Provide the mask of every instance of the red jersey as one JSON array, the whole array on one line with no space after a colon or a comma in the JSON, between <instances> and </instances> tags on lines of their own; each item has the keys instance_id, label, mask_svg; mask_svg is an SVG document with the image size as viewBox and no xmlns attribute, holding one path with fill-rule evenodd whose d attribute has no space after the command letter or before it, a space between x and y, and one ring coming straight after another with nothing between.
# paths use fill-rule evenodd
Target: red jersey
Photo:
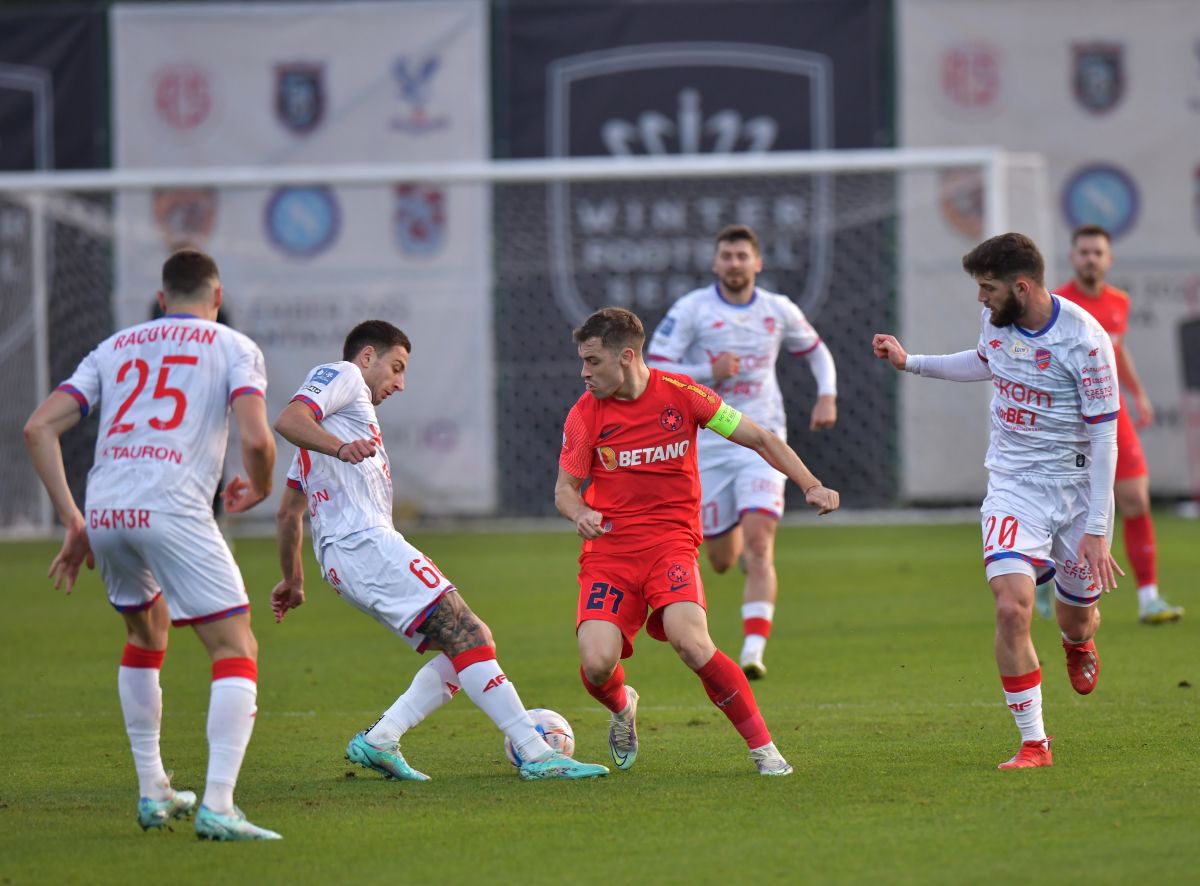
<instances>
[{"instance_id":1,"label":"red jersey","mask_svg":"<svg viewBox=\"0 0 1200 886\"><path fill-rule=\"evenodd\" d=\"M1119 345L1126 331L1129 312L1129 297L1127 293L1106 283L1098 296L1091 296L1081 291L1073 280L1054 291L1060 296L1083 308L1095 318L1109 335L1115 346Z\"/></svg>"},{"instance_id":2,"label":"red jersey","mask_svg":"<svg viewBox=\"0 0 1200 886\"><path fill-rule=\"evenodd\" d=\"M697 429L708 424L723 402L715 392L684 375L652 369L646 389L636 400L600 399L585 391L567 415L559 464L564 471L577 478L591 477L591 484L584 493L584 502L602 515L606 533L597 540L584 540L583 552L636 552L666 543L686 543L698 548L702 538L699 512L701 489L695 447Z\"/></svg>"}]
</instances>

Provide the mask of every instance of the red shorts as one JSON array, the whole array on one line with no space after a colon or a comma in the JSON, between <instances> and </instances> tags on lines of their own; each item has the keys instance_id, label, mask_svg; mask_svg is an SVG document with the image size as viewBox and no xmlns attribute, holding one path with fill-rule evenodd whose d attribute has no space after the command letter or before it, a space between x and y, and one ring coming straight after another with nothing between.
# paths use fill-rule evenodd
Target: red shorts
<instances>
[{"instance_id":1,"label":"red shorts","mask_svg":"<svg viewBox=\"0 0 1200 886\"><path fill-rule=\"evenodd\" d=\"M1148 468L1140 442L1131 415L1122 405L1117 420L1117 438L1118 454L1115 478L1117 481L1145 476L1148 474Z\"/></svg>"},{"instance_id":2,"label":"red shorts","mask_svg":"<svg viewBox=\"0 0 1200 886\"><path fill-rule=\"evenodd\" d=\"M695 547L672 544L631 555L586 553L580 557L579 596L577 611L577 627L587 620L601 620L616 624L623 636L622 659L632 656L634 638L644 623L651 638L663 641L667 639L662 626L662 609L673 603L688 601L707 607Z\"/></svg>"}]
</instances>

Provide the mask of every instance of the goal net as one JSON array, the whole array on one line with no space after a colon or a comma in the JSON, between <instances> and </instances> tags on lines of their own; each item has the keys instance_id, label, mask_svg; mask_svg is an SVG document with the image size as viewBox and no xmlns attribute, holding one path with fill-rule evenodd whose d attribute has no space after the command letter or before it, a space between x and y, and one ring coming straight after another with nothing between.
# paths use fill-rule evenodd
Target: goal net
<instances>
[{"instance_id":1,"label":"goal net","mask_svg":"<svg viewBox=\"0 0 1200 886\"><path fill-rule=\"evenodd\" d=\"M817 474L841 490L847 508L966 501L983 489L984 386L909 386L870 355L870 336L878 330L897 331L915 351L937 352L973 346L978 327L972 285L960 268L961 255L989 233L1022 229L1053 255L1044 167L1038 157L987 150L946 149L504 161L468 164L154 170L0 176L0 287L4 288L0 359L7 377L33 379L4 405L6 427L18 427L39 399L113 329L149 318L162 259L186 243L206 249L220 262L231 324L260 342L268 363L270 413L283 407L313 364L339 359L341 340L353 324L375 316L394 321L415 342L406 393L380 410L401 514L421 516L550 515L563 417L582 389L571 331L593 310L610 304L633 308L651 332L677 297L711 281L712 235L727 223L750 223L763 244L762 287L787 294L803 309L835 356L839 374L839 422L835 429L814 435L806 428L816 390L804 360L781 356L778 369L789 414L789 439ZM0 532L45 531L53 517L15 433L0 440ZM63 437L72 486L80 502L97 423L91 420ZM289 453L281 446L278 489Z\"/></svg>"}]
</instances>

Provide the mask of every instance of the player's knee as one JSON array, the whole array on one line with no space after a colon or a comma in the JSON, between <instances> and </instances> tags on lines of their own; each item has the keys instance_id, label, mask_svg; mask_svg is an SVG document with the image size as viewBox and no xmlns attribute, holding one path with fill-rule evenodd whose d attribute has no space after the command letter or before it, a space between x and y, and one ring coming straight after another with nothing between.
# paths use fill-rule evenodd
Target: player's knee
<instances>
[{"instance_id":1,"label":"player's knee","mask_svg":"<svg viewBox=\"0 0 1200 886\"><path fill-rule=\"evenodd\" d=\"M698 670L711 660L716 651L715 645L707 634L690 634L685 636L672 639L671 644L681 660L692 670Z\"/></svg>"},{"instance_id":2,"label":"player's knee","mask_svg":"<svg viewBox=\"0 0 1200 886\"><path fill-rule=\"evenodd\" d=\"M733 552L715 551L709 550L709 562L715 572L719 574L723 574L731 569L737 563L737 557Z\"/></svg>"},{"instance_id":3,"label":"player's knee","mask_svg":"<svg viewBox=\"0 0 1200 886\"><path fill-rule=\"evenodd\" d=\"M998 632L1003 635L1018 634L1028 631L1032 615L1032 600L1027 601L1021 598L1007 596L996 600L996 622Z\"/></svg>"},{"instance_id":4,"label":"player's knee","mask_svg":"<svg viewBox=\"0 0 1200 886\"><path fill-rule=\"evenodd\" d=\"M612 677L618 663L618 659L604 651L598 650L581 651L581 669L586 680L594 686L602 686Z\"/></svg>"},{"instance_id":5,"label":"player's knee","mask_svg":"<svg viewBox=\"0 0 1200 886\"><path fill-rule=\"evenodd\" d=\"M1150 508L1149 495L1140 490L1134 491L1118 491L1115 496L1117 506L1123 518L1127 519L1140 517L1148 512Z\"/></svg>"}]
</instances>

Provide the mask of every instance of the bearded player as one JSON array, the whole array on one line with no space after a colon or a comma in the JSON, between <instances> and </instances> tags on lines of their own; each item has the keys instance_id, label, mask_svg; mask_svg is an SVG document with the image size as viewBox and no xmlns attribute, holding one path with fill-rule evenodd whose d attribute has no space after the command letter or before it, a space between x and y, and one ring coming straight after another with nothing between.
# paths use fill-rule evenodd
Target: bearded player
<instances>
[{"instance_id":1,"label":"bearded player","mask_svg":"<svg viewBox=\"0 0 1200 886\"><path fill-rule=\"evenodd\" d=\"M718 279L711 285L691 292L678 299L655 331L646 358L658 369L685 374L704 384L710 384L723 400L779 437L786 440L786 418L775 366L782 346L791 354L804 357L816 380L818 396L808 425L812 431L833 427L837 419L836 370L832 355L798 306L787 297L758 288L754 283L763 266L757 234L746 225L731 225L716 236L712 270ZM714 434L701 434L698 441L702 491L701 513L705 547L714 570L722 574L738 562L746 572L741 611L744 639L739 661L746 675L754 679L765 677L764 653L774 616L778 585L774 561L775 530L783 512L785 476L750 451L731 445Z\"/></svg>"},{"instance_id":2,"label":"bearded player","mask_svg":"<svg viewBox=\"0 0 1200 886\"><path fill-rule=\"evenodd\" d=\"M794 771L774 745L743 670L714 645L708 631L704 594L696 558L701 536L699 513L700 483L695 450L697 431L704 426L751 450L802 488L807 502L825 514L839 507L838 492L823 486L788 445L687 376L648 368L643 358L644 329L638 317L625 309L607 308L594 313L574 334L586 389L567 415L555 494L557 510L574 524L583 542L580 562L577 630L583 685L612 714L608 744L614 761L621 770L631 768L638 753L635 719L639 694L626 684L621 659L631 657L634 639L644 623L653 639L669 642L684 663L696 673L710 698L744 739L760 775L785 776ZM590 486L581 494L582 484L590 477Z\"/></svg>"},{"instance_id":3,"label":"bearded player","mask_svg":"<svg viewBox=\"0 0 1200 886\"><path fill-rule=\"evenodd\" d=\"M1153 420L1153 408L1124 341L1129 312L1129 297L1125 292L1106 283L1106 276L1112 264L1110 236L1103 227L1088 224L1073 231L1070 257L1075 279L1056 290L1057 294L1087 310L1110 335L1116 356L1119 380L1122 391L1122 406L1117 422L1118 455L1114 490L1117 506L1121 514L1125 548L1137 582L1137 596L1140 622L1158 624L1179 620L1184 614L1183 608L1171 605L1158 594L1156 545L1150 505L1148 468L1136 429L1148 426ZM1049 619L1051 612L1051 589L1048 583L1038 587L1038 610ZM1137 414L1136 422L1124 405L1126 391L1132 400Z\"/></svg>"},{"instance_id":4,"label":"bearded player","mask_svg":"<svg viewBox=\"0 0 1200 886\"><path fill-rule=\"evenodd\" d=\"M1044 286L1044 261L1035 244L1026 236L1010 232L984 241L962 259L963 268L978 284L978 301L984 305L977 347L950 355L910 355L891 334L874 335L874 354L896 368L920 375L963 382L992 380L991 433L985 464L989 472L988 492L981 508L984 570L994 597L996 624L994 650L1006 701L1022 738L1020 750L999 769L1033 768L1052 765L1051 738L1045 731L1042 709L1042 674L1030 632L1036 585L1056 576L1057 614L1070 682L1076 693L1087 695L1096 687L1101 662L1093 639L1101 621L1097 604L1101 594L1116 587L1116 574L1123 574L1108 551L1112 528L1112 487L1116 464L1116 418L1119 407L1112 344L1100 325L1083 310L1049 293Z\"/></svg>"}]
</instances>

